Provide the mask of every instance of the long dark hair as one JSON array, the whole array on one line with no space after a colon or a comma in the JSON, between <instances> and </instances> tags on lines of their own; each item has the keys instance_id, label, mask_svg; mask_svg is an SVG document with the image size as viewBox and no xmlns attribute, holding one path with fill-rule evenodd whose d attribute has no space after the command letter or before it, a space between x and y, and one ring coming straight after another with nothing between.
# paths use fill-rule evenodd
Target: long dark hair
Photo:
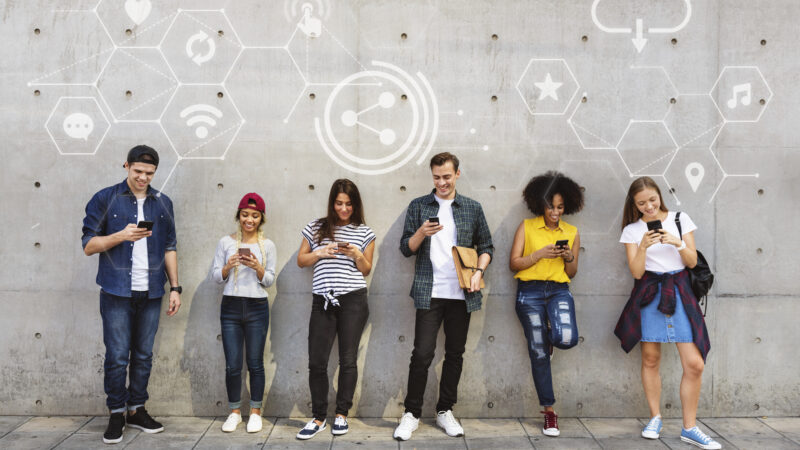
<instances>
[{"instance_id":1,"label":"long dark hair","mask_svg":"<svg viewBox=\"0 0 800 450\"><path fill-rule=\"evenodd\" d=\"M655 190L659 196L660 204L660 210L666 212L668 211L663 199L660 189L653 179L646 177L640 177L633 181L629 188L625 202L623 211L622 230L629 224L636 222L642 217L642 213L636 208L634 197L640 192L648 188Z\"/></svg>"},{"instance_id":2,"label":"long dark hair","mask_svg":"<svg viewBox=\"0 0 800 450\"><path fill-rule=\"evenodd\" d=\"M329 196L327 210L327 216L322 218L318 219L319 227L315 236L318 245L326 238L332 241L334 238L334 228L339 220L334 205L337 197L341 192L349 196L353 211L350 217L350 223L358 225L365 224L362 202L358 188L350 179L338 179L332 184Z\"/></svg>"}]
</instances>

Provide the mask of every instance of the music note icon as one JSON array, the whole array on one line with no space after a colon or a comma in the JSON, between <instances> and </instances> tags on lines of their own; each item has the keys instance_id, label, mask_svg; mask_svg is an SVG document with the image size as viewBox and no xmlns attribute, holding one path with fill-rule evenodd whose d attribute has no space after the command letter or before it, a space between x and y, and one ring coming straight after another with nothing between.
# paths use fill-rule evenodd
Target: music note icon
<instances>
[{"instance_id":1,"label":"music note icon","mask_svg":"<svg viewBox=\"0 0 800 450\"><path fill-rule=\"evenodd\" d=\"M750 105L752 97L751 87L751 83L743 83L745 84L734 85L732 92L732 98L727 101L728 108L732 109L736 108L739 103L745 106ZM739 96L741 93L741 100L739 100Z\"/></svg>"}]
</instances>

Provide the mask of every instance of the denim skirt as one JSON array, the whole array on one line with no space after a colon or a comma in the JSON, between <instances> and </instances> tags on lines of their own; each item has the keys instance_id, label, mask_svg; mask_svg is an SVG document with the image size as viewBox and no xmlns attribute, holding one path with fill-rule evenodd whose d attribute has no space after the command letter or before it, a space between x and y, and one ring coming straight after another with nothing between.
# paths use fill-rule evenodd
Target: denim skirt
<instances>
[{"instance_id":1,"label":"denim skirt","mask_svg":"<svg viewBox=\"0 0 800 450\"><path fill-rule=\"evenodd\" d=\"M668 316L657 309L661 298L661 285L659 285L657 293L653 301L641 309L641 316L642 342L677 343L689 343L693 342L692 329L681 298L677 288L675 289L676 303L674 314Z\"/></svg>"}]
</instances>

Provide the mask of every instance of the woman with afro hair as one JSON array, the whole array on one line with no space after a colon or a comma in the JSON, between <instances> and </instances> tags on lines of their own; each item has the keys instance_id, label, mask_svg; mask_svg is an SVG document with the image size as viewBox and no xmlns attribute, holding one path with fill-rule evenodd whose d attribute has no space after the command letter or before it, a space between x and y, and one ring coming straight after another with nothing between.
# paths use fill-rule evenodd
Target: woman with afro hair
<instances>
[{"instance_id":1,"label":"woman with afro hair","mask_svg":"<svg viewBox=\"0 0 800 450\"><path fill-rule=\"evenodd\" d=\"M584 202L581 187L571 179L558 172L550 171L531 179L523 191L523 198L534 217L525 219L517 229L511 249L509 265L518 280L518 289L515 309L527 340L534 382L544 418L543 433L548 436L560 435L556 414L553 408L555 403L550 362L553 347L568 349L574 347L579 339L573 298L569 288L570 280L576 275L578 266L578 252L572 250L580 247L580 238L577 228L561 220L562 215L576 213L582 209Z\"/></svg>"}]
</instances>

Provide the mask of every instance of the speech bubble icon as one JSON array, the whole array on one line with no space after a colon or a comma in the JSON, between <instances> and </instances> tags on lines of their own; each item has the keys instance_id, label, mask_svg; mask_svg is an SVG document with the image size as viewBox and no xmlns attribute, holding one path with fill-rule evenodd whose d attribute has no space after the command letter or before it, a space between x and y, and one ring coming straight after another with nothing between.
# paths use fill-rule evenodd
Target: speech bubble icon
<instances>
[{"instance_id":1,"label":"speech bubble icon","mask_svg":"<svg viewBox=\"0 0 800 450\"><path fill-rule=\"evenodd\" d=\"M63 130L68 136L74 139L79 139L88 140L88 137L92 132L94 128L94 123L91 117L83 113L73 113L66 117L63 122Z\"/></svg>"}]
</instances>

